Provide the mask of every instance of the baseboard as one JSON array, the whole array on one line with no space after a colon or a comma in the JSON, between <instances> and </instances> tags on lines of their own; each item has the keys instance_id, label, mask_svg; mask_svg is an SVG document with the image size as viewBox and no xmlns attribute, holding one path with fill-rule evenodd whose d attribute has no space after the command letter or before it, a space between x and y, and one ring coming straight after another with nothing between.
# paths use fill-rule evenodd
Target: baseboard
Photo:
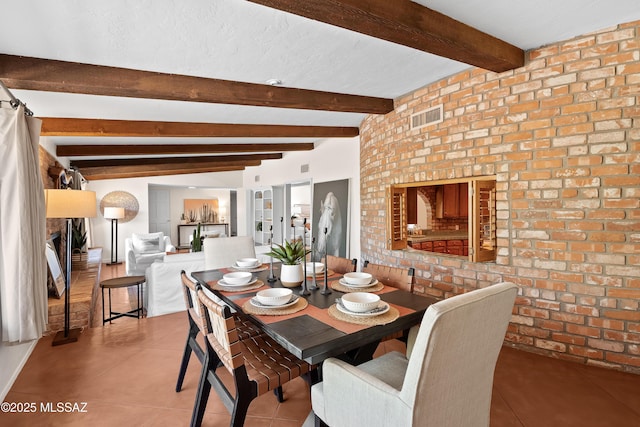
<instances>
[{"instance_id":1,"label":"baseboard","mask_svg":"<svg viewBox=\"0 0 640 427\"><path fill-rule=\"evenodd\" d=\"M3 369L0 375L0 385L2 388L0 391L0 402L3 402L4 400L27 361L36 345L39 340L34 340L29 342L15 345L8 345L4 343L0 343L0 360L2 360Z\"/></svg>"}]
</instances>

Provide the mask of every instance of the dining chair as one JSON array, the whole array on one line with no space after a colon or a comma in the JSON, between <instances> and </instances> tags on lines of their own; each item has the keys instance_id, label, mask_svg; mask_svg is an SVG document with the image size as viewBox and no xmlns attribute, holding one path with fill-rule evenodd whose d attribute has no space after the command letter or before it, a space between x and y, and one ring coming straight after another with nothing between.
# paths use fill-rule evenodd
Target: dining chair
<instances>
[{"instance_id":1,"label":"dining chair","mask_svg":"<svg viewBox=\"0 0 640 427\"><path fill-rule=\"evenodd\" d=\"M338 359L330 358L323 363L323 381L313 386L311 390L312 407L316 417L316 425L328 424L333 427L380 426L489 426L490 407L495 366L511 316L518 287L512 283L504 282L492 286L452 297L434 304L427 309L412 345L410 358L398 352L391 352L357 366L353 366Z\"/></svg>"},{"instance_id":2,"label":"dining chair","mask_svg":"<svg viewBox=\"0 0 640 427\"><path fill-rule=\"evenodd\" d=\"M232 237L204 238L205 269L218 269L232 266L239 258L256 258L254 239L250 236L236 236Z\"/></svg>"},{"instance_id":3,"label":"dining chair","mask_svg":"<svg viewBox=\"0 0 640 427\"><path fill-rule=\"evenodd\" d=\"M200 306L200 320L198 324L205 338L207 350L200 378L190 426L201 426L211 388L215 390L231 415L231 427L238 427L243 425L251 401L259 396L277 388L294 379L311 371L311 366L290 353L266 335L253 336L247 339L239 339L238 324L227 306L218 304L204 293L202 288L198 283L196 291ZM218 375L217 370L218 366L226 368L233 378L235 397L229 390Z\"/></svg>"},{"instance_id":4,"label":"dining chair","mask_svg":"<svg viewBox=\"0 0 640 427\"><path fill-rule=\"evenodd\" d=\"M357 268L357 259L350 259L326 254L325 265L329 269L339 274L344 274L350 272L355 272Z\"/></svg>"},{"instance_id":5,"label":"dining chair","mask_svg":"<svg viewBox=\"0 0 640 427\"><path fill-rule=\"evenodd\" d=\"M180 367L176 388L176 393L181 391L184 379L189 362L191 354L195 354L200 363L203 363L205 354L204 351L197 341L197 336L201 329L200 305L197 298L196 291L196 283L189 278L185 271L181 271L181 275L182 287L186 306L189 324L187 339ZM263 331L252 323L248 318L239 313L234 313L233 316L236 323L239 339L245 339L263 334ZM276 391L276 395L281 402L282 392L281 389Z\"/></svg>"},{"instance_id":6,"label":"dining chair","mask_svg":"<svg viewBox=\"0 0 640 427\"><path fill-rule=\"evenodd\" d=\"M413 292L415 269L413 268L404 268L394 267L371 263L369 261L365 261L363 265L362 272L370 273L377 279L385 285L393 287L409 292Z\"/></svg>"}]
</instances>

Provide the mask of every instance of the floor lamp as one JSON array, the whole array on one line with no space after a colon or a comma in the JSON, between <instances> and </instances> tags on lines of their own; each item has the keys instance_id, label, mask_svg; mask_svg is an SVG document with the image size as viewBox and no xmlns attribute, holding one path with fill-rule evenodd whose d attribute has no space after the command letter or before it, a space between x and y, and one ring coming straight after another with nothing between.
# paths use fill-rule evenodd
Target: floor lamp
<instances>
[{"instance_id":1,"label":"floor lamp","mask_svg":"<svg viewBox=\"0 0 640 427\"><path fill-rule=\"evenodd\" d=\"M53 346L76 342L82 329L80 328L70 329L70 294L71 264L72 218L90 218L96 216L96 195L94 191L89 191L66 189L47 189L45 193L46 218L65 218L67 222L66 225L66 255L65 260L66 264L65 275L64 326L64 330L56 333L52 343Z\"/></svg>"},{"instance_id":2,"label":"floor lamp","mask_svg":"<svg viewBox=\"0 0 640 427\"><path fill-rule=\"evenodd\" d=\"M118 249L118 220L125 218L125 209L121 207L104 207L104 218L111 220L111 262L107 265L113 265L122 264L118 260L117 247ZM114 255L114 249L115 251L115 258Z\"/></svg>"}]
</instances>

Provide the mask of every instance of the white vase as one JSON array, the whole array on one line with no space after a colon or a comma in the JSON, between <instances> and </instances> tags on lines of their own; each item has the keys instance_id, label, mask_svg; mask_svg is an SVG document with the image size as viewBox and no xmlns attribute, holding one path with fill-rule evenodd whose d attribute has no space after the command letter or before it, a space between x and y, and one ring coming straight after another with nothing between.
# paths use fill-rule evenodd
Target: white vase
<instances>
[{"instance_id":1,"label":"white vase","mask_svg":"<svg viewBox=\"0 0 640 427\"><path fill-rule=\"evenodd\" d=\"M304 279L303 269L301 264L294 265L281 265L280 278L283 286L290 288L296 287L301 285Z\"/></svg>"}]
</instances>

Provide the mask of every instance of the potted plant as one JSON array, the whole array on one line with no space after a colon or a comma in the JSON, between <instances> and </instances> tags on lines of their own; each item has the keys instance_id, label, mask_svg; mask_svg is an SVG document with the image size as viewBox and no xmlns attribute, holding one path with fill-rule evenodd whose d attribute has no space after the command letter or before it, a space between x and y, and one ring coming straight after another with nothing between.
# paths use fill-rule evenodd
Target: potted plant
<instances>
[{"instance_id":1,"label":"potted plant","mask_svg":"<svg viewBox=\"0 0 640 427\"><path fill-rule=\"evenodd\" d=\"M301 285L304 280L304 274L302 264L305 260L306 255L311 252L306 249L302 240L297 239L292 242L285 240L284 245L275 244L266 255L276 259L282 263L280 276L283 286L288 287L295 287Z\"/></svg>"},{"instance_id":2,"label":"potted plant","mask_svg":"<svg viewBox=\"0 0 640 427\"><path fill-rule=\"evenodd\" d=\"M87 238L86 233L82 231L82 220L76 221L72 221L72 234L71 238L72 256L72 270L86 270L88 263L88 253L84 250L85 248Z\"/></svg>"}]
</instances>

